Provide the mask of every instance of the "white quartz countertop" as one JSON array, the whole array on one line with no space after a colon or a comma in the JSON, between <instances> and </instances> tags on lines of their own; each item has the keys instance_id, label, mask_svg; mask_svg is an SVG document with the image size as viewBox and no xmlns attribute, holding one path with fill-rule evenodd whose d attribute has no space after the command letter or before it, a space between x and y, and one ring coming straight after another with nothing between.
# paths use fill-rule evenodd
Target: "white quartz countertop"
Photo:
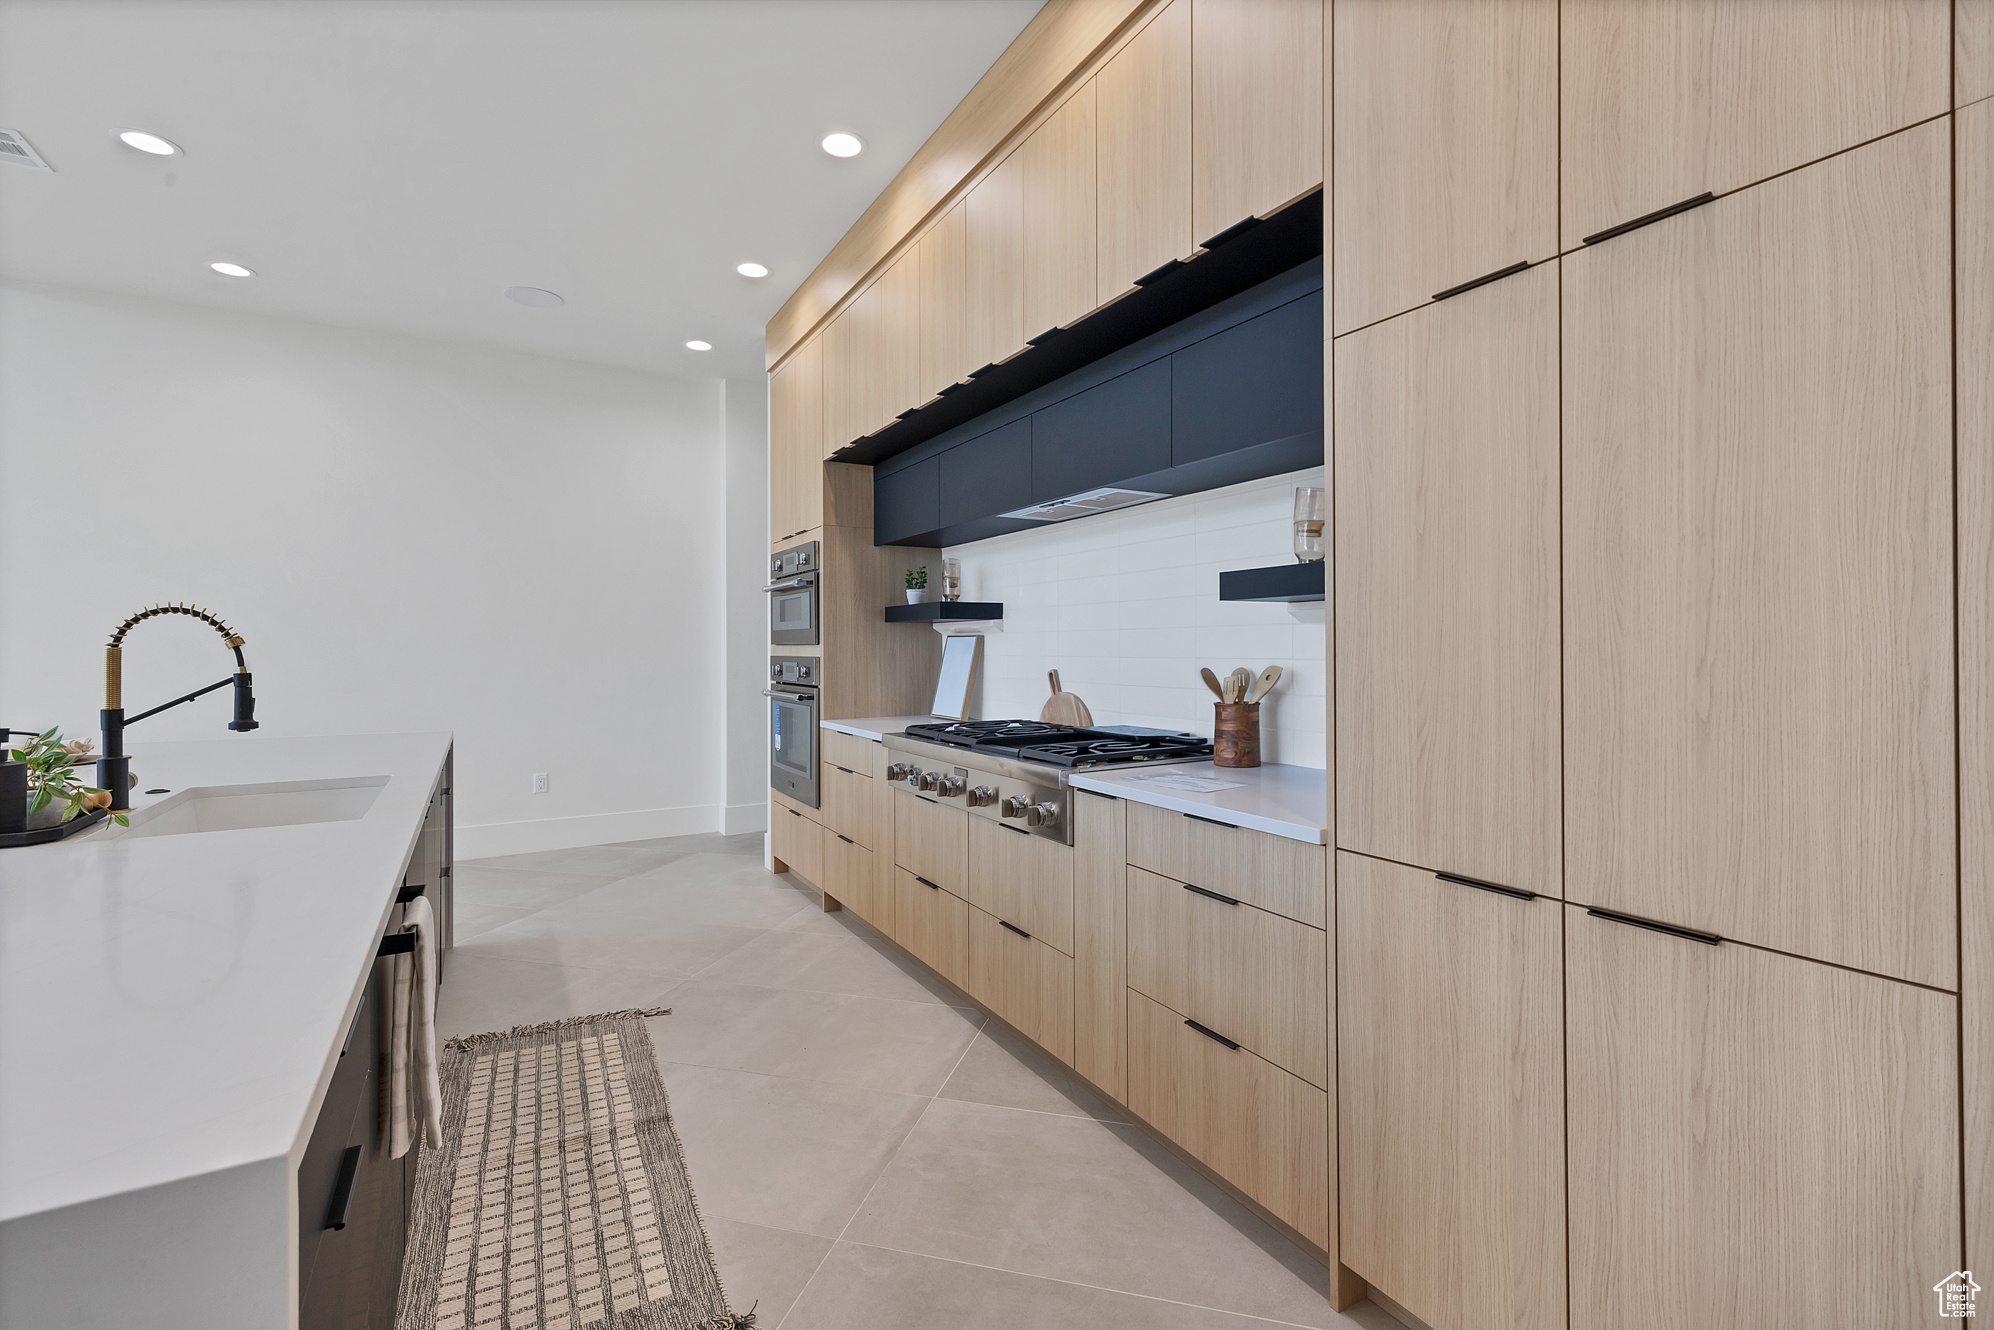
<instances>
[{"instance_id":1,"label":"white quartz countertop","mask_svg":"<svg viewBox=\"0 0 1994 1330\"><path fill-rule=\"evenodd\" d=\"M1076 773L1069 777L1070 786L1314 844L1328 843L1326 774L1323 769L1283 765L1265 765L1255 768L1218 768L1208 761L1204 762L1104 772ZM1235 783L1233 787L1209 793L1167 788L1172 775Z\"/></svg>"},{"instance_id":2,"label":"white quartz countertop","mask_svg":"<svg viewBox=\"0 0 1994 1330\"><path fill-rule=\"evenodd\" d=\"M903 732L910 725L931 723L937 720L933 715L878 717L819 721L822 728L872 740L880 739L886 734Z\"/></svg>"},{"instance_id":3,"label":"white quartz countertop","mask_svg":"<svg viewBox=\"0 0 1994 1330\"><path fill-rule=\"evenodd\" d=\"M131 745L132 765L141 789L387 777L379 795L358 819L160 836L106 836L104 826L54 844L0 850L0 1221L302 1152L420 826L452 736L435 734L288 739L241 736L214 741ZM163 800L134 794L134 808Z\"/></svg>"}]
</instances>

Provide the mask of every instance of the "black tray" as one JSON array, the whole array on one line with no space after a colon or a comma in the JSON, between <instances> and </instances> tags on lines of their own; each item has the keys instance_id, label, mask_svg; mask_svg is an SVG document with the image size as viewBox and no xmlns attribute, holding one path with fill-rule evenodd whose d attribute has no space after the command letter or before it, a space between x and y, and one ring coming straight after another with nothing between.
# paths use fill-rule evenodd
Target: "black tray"
<instances>
[{"instance_id":1,"label":"black tray","mask_svg":"<svg viewBox=\"0 0 1994 1330\"><path fill-rule=\"evenodd\" d=\"M110 815L108 809L98 809L56 826L14 833L0 833L0 848L30 846L58 841L102 822Z\"/></svg>"}]
</instances>

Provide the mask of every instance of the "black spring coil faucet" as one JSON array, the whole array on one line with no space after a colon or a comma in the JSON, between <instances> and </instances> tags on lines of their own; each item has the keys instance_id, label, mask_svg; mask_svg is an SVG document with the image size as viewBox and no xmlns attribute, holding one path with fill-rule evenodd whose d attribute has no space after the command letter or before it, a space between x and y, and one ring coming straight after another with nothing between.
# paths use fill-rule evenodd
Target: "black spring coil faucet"
<instances>
[{"instance_id":1,"label":"black spring coil faucet","mask_svg":"<svg viewBox=\"0 0 1994 1330\"><path fill-rule=\"evenodd\" d=\"M132 783L123 746L124 729L128 725L232 684L235 690L234 716L227 728L241 733L256 729L251 675L243 657L244 640L213 614L195 607L174 604L150 607L131 616L118 625L105 649L105 702L100 714L103 744L97 766L97 787L111 792L111 811L129 809L129 791ZM123 711L121 692L121 654L124 637L138 622L167 613L192 616L218 630L237 661L235 671L224 679L128 718Z\"/></svg>"}]
</instances>

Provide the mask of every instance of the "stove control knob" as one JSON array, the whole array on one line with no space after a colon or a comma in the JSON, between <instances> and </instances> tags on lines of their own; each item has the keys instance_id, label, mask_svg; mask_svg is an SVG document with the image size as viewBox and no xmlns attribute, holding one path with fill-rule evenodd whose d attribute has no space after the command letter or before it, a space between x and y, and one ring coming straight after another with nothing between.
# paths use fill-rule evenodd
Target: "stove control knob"
<instances>
[{"instance_id":1,"label":"stove control knob","mask_svg":"<svg viewBox=\"0 0 1994 1330\"><path fill-rule=\"evenodd\" d=\"M923 772L919 775L917 784L918 788L923 791L933 792L939 789L942 779L941 772Z\"/></svg>"},{"instance_id":2,"label":"stove control knob","mask_svg":"<svg viewBox=\"0 0 1994 1330\"><path fill-rule=\"evenodd\" d=\"M904 764L894 763L887 768L887 776L890 781L900 781L904 780L910 768Z\"/></svg>"},{"instance_id":3,"label":"stove control knob","mask_svg":"<svg viewBox=\"0 0 1994 1330\"><path fill-rule=\"evenodd\" d=\"M951 798L959 796L965 792L966 780L960 776L948 775L942 778L937 791L945 797Z\"/></svg>"},{"instance_id":4,"label":"stove control knob","mask_svg":"<svg viewBox=\"0 0 1994 1330\"><path fill-rule=\"evenodd\" d=\"M770 665L770 676L773 681L781 681L782 667L779 663Z\"/></svg>"},{"instance_id":5,"label":"stove control knob","mask_svg":"<svg viewBox=\"0 0 1994 1330\"><path fill-rule=\"evenodd\" d=\"M1056 804L1048 802L1032 804L1026 813L1027 826L1040 827L1050 827L1057 821L1059 810Z\"/></svg>"},{"instance_id":6,"label":"stove control knob","mask_svg":"<svg viewBox=\"0 0 1994 1330\"><path fill-rule=\"evenodd\" d=\"M1027 809L1031 806L1031 802L1025 795L1013 795L1003 799L999 814L1006 818L1016 818L1025 816Z\"/></svg>"},{"instance_id":7,"label":"stove control knob","mask_svg":"<svg viewBox=\"0 0 1994 1330\"><path fill-rule=\"evenodd\" d=\"M995 804L998 796L998 791L990 786L979 785L969 790L966 799L967 805L971 807L987 807Z\"/></svg>"}]
</instances>

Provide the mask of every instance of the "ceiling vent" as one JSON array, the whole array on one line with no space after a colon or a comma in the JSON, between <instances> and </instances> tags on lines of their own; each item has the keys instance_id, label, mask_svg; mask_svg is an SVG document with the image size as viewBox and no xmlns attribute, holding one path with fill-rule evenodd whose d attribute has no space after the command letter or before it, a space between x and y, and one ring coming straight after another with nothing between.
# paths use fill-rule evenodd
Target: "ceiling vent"
<instances>
[{"instance_id":1,"label":"ceiling vent","mask_svg":"<svg viewBox=\"0 0 1994 1330\"><path fill-rule=\"evenodd\" d=\"M52 169L31 146L20 131L9 129L0 129L0 160L47 171Z\"/></svg>"},{"instance_id":2,"label":"ceiling vent","mask_svg":"<svg viewBox=\"0 0 1994 1330\"><path fill-rule=\"evenodd\" d=\"M1062 521L1132 506L1167 497L1165 493L1133 490L1119 487L1103 487L1001 514L1005 518L1050 522Z\"/></svg>"}]
</instances>

